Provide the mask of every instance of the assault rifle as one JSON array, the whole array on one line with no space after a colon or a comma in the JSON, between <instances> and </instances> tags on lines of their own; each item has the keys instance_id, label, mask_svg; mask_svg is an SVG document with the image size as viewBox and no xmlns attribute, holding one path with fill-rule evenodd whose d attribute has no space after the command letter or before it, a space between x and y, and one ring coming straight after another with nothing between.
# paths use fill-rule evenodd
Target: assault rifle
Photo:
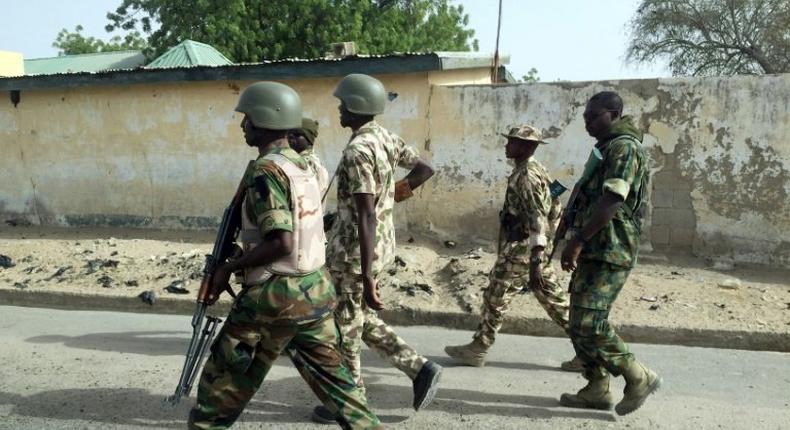
<instances>
[{"instance_id":1,"label":"assault rifle","mask_svg":"<svg viewBox=\"0 0 790 430\"><path fill-rule=\"evenodd\" d=\"M217 268L231 257L237 249L235 241L241 227L241 209L245 192L243 178L234 197L224 212L214 245L212 253L206 256L201 284L197 297L196 304L191 323L193 332L186 354L185 362L174 394L166 399L173 405L178 404L182 397L188 396L190 392L203 360L218 327L222 319L210 316L206 317L209 296L212 292L212 281ZM225 290L235 298L235 294L229 285Z\"/></svg>"},{"instance_id":2,"label":"assault rifle","mask_svg":"<svg viewBox=\"0 0 790 430\"><path fill-rule=\"evenodd\" d=\"M574 226L576 216L581 208L582 204L582 200L587 200L580 195L581 188L587 184L603 160L603 155L596 146L591 152L586 163L581 177L574 187L572 191L567 205L563 211L559 224L554 236L552 250L548 258L548 263L550 264L561 240L565 239L568 229ZM560 194L567 189L556 181L551 184L552 188L553 195L555 182L561 189Z\"/></svg>"},{"instance_id":3,"label":"assault rifle","mask_svg":"<svg viewBox=\"0 0 790 430\"><path fill-rule=\"evenodd\" d=\"M552 250L549 255L547 264L550 264L561 240L565 238L568 228L574 224L576 215L578 212L578 196L580 187L580 183L577 183L572 190L568 203L561 215L559 224L554 236ZM563 192L568 189L556 181L550 185L554 186L556 184L563 189ZM553 189L551 194L554 194Z\"/></svg>"}]
</instances>

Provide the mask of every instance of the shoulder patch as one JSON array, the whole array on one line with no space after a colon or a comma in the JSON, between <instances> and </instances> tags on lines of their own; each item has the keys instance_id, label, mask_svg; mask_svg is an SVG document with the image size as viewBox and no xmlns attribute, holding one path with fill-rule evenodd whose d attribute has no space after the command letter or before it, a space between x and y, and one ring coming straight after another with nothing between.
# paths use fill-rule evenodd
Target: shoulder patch
<instances>
[{"instance_id":1,"label":"shoulder patch","mask_svg":"<svg viewBox=\"0 0 790 430\"><path fill-rule=\"evenodd\" d=\"M260 200L268 200L269 194L269 188L266 180L263 175L257 175L254 179L255 190L259 195Z\"/></svg>"}]
</instances>

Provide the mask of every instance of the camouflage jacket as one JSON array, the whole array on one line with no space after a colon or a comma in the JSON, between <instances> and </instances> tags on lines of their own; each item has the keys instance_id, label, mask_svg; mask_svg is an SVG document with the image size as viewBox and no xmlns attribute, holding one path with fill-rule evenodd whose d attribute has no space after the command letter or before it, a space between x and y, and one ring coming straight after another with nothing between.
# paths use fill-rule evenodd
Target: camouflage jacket
<instances>
[{"instance_id":1,"label":"camouflage jacket","mask_svg":"<svg viewBox=\"0 0 790 430\"><path fill-rule=\"evenodd\" d=\"M586 242L579 259L602 261L629 268L633 267L637 260L641 225L641 213L649 184L649 156L641 144L642 134L633 124L629 115L613 123L609 137L595 144L603 155L603 160L595 172L581 190L587 203L581 208L575 228L582 228L591 217L598 202L605 192L611 192L623 198L624 202L611 221Z\"/></svg>"},{"instance_id":2,"label":"camouflage jacket","mask_svg":"<svg viewBox=\"0 0 790 430\"><path fill-rule=\"evenodd\" d=\"M335 290L324 269L322 269L305 276L273 276L260 287L254 287L257 318L261 320L294 320L298 321L314 319L333 310L336 302ZM262 239L273 230L293 231L293 214L291 210L291 194L289 181L284 172L272 161L263 159L263 154L249 165L244 176L248 215L258 225ZM279 153L295 163L299 168L308 169L307 163L296 152L289 148L275 148L269 153Z\"/></svg>"},{"instance_id":3,"label":"camouflage jacket","mask_svg":"<svg viewBox=\"0 0 790 430\"><path fill-rule=\"evenodd\" d=\"M322 197L326 191L329 181L328 172L321 162L318 156L312 147L306 149L299 154L305 161L310 169L315 173L321 193Z\"/></svg>"},{"instance_id":4,"label":"camouflage jacket","mask_svg":"<svg viewBox=\"0 0 790 430\"><path fill-rule=\"evenodd\" d=\"M545 167L533 157L516 164L508 180L504 206L500 214L500 230L499 251L506 249L505 245L509 242L519 242L524 246L507 247L511 258L528 261L531 249L536 246L544 246L544 255L548 255L551 251L553 233L558 225L561 212L561 205L558 199L552 198L549 187L551 180Z\"/></svg>"},{"instance_id":5,"label":"camouflage jacket","mask_svg":"<svg viewBox=\"0 0 790 430\"><path fill-rule=\"evenodd\" d=\"M375 121L371 121L352 134L349 142L343 152L337 175L337 217L329 234L327 256L327 266L333 271L349 271L361 275L361 259L357 212L354 200L354 194L373 194L375 201L376 224L372 268L374 276L393 261L395 248L395 234L393 220L395 176L395 168L399 166L408 169L413 168L419 159L416 149L409 146L398 136L379 125Z\"/></svg>"}]
</instances>

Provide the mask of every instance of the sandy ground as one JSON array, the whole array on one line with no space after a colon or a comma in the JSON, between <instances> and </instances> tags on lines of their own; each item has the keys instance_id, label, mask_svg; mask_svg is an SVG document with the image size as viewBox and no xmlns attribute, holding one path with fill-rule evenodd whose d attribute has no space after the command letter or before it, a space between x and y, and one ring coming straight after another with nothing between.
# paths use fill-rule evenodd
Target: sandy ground
<instances>
[{"instance_id":1,"label":"sandy ground","mask_svg":"<svg viewBox=\"0 0 790 430\"><path fill-rule=\"evenodd\" d=\"M0 254L9 258L13 266L0 269L0 288L126 296L137 296L150 291L157 297L174 296L193 301L198 286L205 253L210 252L213 232L168 232L143 230L93 229L57 229L0 227ZM612 314L613 322L652 326L741 330L782 333L790 333L790 270L716 265L688 256L667 256L660 254L643 255L624 289ZM441 243L419 243L408 237L400 237L397 262L385 276L383 293L387 306L440 311L468 312L472 318L477 314L489 272L495 259L493 244L458 244L450 248ZM540 316L543 311L529 293L514 298L509 315ZM557 268L563 285L567 285L570 276ZM0 256L0 265L8 262Z\"/></svg>"}]
</instances>

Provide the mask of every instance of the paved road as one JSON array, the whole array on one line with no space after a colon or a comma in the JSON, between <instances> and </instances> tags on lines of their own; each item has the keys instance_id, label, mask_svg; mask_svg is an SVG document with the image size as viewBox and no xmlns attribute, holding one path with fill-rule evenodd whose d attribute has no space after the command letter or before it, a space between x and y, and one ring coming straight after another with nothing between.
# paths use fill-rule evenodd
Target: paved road
<instances>
[{"instance_id":1,"label":"paved road","mask_svg":"<svg viewBox=\"0 0 790 430\"><path fill-rule=\"evenodd\" d=\"M556 364L572 354L567 340L504 335L499 339L486 368L446 367L441 390L430 409L415 415L411 410L411 385L408 379L367 350L363 358L369 398L383 422L396 429L450 428L454 429L657 428L716 428L771 429L790 428L790 355L780 353L643 345L632 345L636 353L664 376L665 387L640 410L626 418L603 412L574 410L560 407L556 400L561 392L578 389L583 383L580 376L557 371ZM98 312L65 311L0 306L0 429L128 429L183 428L191 400L174 409L162 404L162 399L174 389L189 334L188 317ZM235 428L322 429L333 427L309 425L308 418L315 399L284 356L273 366L270 376ZM403 327L398 332L417 349L442 364L448 364L442 353L443 345L467 342L471 333L428 327ZM614 388L619 392L623 383L618 379Z\"/></svg>"}]
</instances>

